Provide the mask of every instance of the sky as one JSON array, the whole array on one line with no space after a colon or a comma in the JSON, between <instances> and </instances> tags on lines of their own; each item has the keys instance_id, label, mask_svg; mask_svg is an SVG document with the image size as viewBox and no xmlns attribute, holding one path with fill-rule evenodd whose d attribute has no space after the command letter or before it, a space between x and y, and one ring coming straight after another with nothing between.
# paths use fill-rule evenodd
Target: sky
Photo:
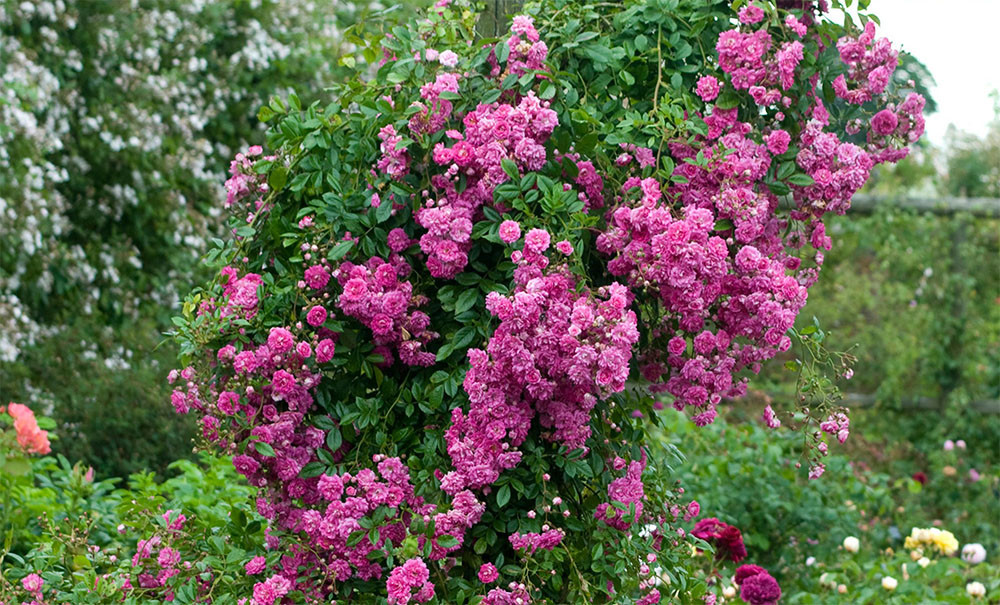
<instances>
[{"instance_id":1,"label":"sky","mask_svg":"<svg viewBox=\"0 0 1000 605\"><path fill-rule=\"evenodd\" d=\"M1000 0L872 0L868 11L878 16L882 24L877 35L888 37L895 45L911 53L928 67L937 84L931 91L938 104L938 111L927 118L926 136L936 145L943 145L946 130L951 123L961 129L981 136L993 116L993 103L989 95L992 90L1000 90L1000 48L997 44L1000 19Z\"/></svg>"}]
</instances>

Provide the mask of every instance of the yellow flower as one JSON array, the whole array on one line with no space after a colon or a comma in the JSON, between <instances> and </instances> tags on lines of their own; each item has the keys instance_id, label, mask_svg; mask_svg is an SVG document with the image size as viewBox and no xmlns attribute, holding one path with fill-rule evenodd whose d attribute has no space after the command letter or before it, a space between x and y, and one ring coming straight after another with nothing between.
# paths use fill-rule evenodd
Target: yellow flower
<instances>
[{"instance_id":1,"label":"yellow flower","mask_svg":"<svg viewBox=\"0 0 1000 605\"><path fill-rule=\"evenodd\" d=\"M904 546L908 549L913 550L932 545L942 554L949 556L953 555L958 551L959 544L954 535L949 531L938 528L913 528L910 535L905 539Z\"/></svg>"},{"instance_id":2,"label":"yellow flower","mask_svg":"<svg viewBox=\"0 0 1000 605\"><path fill-rule=\"evenodd\" d=\"M938 530L938 533L932 539L933 543L937 546L940 551L947 556L952 556L958 551L959 543L955 537L950 531L942 530Z\"/></svg>"}]
</instances>

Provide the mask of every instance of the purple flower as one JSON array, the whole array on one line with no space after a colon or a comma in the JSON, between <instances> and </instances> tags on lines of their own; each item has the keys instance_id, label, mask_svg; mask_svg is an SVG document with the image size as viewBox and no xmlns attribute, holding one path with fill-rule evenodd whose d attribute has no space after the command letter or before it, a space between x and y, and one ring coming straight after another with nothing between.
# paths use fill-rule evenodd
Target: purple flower
<instances>
[{"instance_id":1,"label":"purple flower","mask_svg":"<svg viewBox=\"0 0 1000 605\"><path fill-rule=\"evenodd\" d=\"M884 109L875 114L871 120L872 130L879 135L888 135L894 132L898 125L898 119L895 113L888 109Z\"/></svg>"},{"instance_id":2,"label":"purple flower","mask_svg":"<svg viewBox=\"0 0 1000 605\"><path fill-rule=\"evenodd\" d=\"M322 305L315 305L308 310L307 317L307 323L312 326L317 327L322 325L327 320L328 312Z\"/></svg>"},{"instance_id":3,"label":"purple flower","mask_svg":"<svg viewBox=\"0 0 1000 605\"><path fill-rule=\"evenodd\" d=\"M507 220L502 222L499 228L499 236L502 241L509 244L519 239L521 235L520 225L515 221L511 220Z\"/></svg>"},{"instance_id":4,"label":"purple flower","mask_svg":"<svg viewBox=\"0 0 1000 605\"><path fill-rule=\"evenodd\" d=\"M245 564L245 570L248 575L255 575L263 571L266 567L266 559L262 556L256 556Z\"/></svg>"},{"instance_id":5,"label":"purple flower","mask_svg":"<svg viewBox=\"0 0 1000 605\"><path fill-rule=\"evenodd\" d=\"M720 84L718 79L713 76L708 75L700 78L697 83L695 92L704 102L709 102L718 97L720 90Z\"/></svg>"},{"instance_id":6,"label":"purple flower","mask_svg":"<svg viewBox=\"0 0 1000 605\"><path fill-rule=\"evenodd\" d=\"M499 573L496 567L491 563L485 563L480 568L478 575L480 581L485 584L491 583L497 580L499 576Z\"/></svg>"},{"instance_id":7,"label":"purple flower","mask_svg":"<svg viewBox=\"0 0 1000 605\"><path fill-rule=\"evenodd\" d=\"M779 584L767 571L762 572L745 578L740 586L740 598L751 605L774 605L782 595Z\"/></svg>"}]
</instances>

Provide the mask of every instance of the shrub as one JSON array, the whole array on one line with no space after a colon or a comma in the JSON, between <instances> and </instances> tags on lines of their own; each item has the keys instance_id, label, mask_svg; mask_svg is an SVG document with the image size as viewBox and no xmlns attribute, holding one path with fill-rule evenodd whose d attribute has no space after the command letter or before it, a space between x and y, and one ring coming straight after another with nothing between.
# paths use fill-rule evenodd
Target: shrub
<instances>
[{"instance_id":1,"label":"shrub","mask_svg":"<svg viewBox=\"0 0 1000 605\"><path fill-rule=\"evenodd\" d=\"M873 22L856 38L828 22L746 6L733 30L725 6L583 5L554 2L528 6L529 17L516 17L509 37L470 49L471 25L447 6L413 29L395 28L383 43L384 61L370 84L350 83L328 107L273 100L261 117L275 121L267 144L236 156L228 183L235 238L210 253L221 279L189 297L179 329L183 355L192 365L172 374L174 407L199 414L204 440L234 455L237 468L264 492L257 506L290 551L289 562L254 587L258 603L292 594L347 597L385 586L389 602L428 601L435 595L459 603L478 593L488 602L599 597L657 602L661 595L643 558L680 572L685 544L674 538L681 492L671 488L645 437L655 398L623 388L633 371L707 425L721 397L742 394L747 373L791 344L786 335L830 245L821 218L827 212L842 212L875 163L898 160L923 129L919 94L888 110L881 99L897 60L886 41L875 41ZM823 474L824 433L847 438L847 415L819 405L811 476ZM503 589L476 577L486 563L500 569ZM779 218L777 196L791 192L797 208ZM825 131L838 123L866 149ZM718 67L694 45L719 49ZM818 253L793 255L808 240ZM819 102L812 73L826 83Z\"/></svg>"},{"instance_id":2,"label":"shrub","mask_svg":"<svg viewBox=\"0 0 1000 605\"><path fill-rule=\"evenodd\" d=\"M178 585L173 601L190 602L190 594L212 574L207 593L222 596L214 602L236 602L228 596L252 590L253 576L247 574L245 564L257 557L273 562L278 554L263 551L264 528L249 502L253 489L241 482L229 459L204 455L198 463L182 459L169 467L177 476L159 483L150 472L132 475L125 489L113 489L113 481L94 482L93 470L49 457L35 460L29 477L38 487L22 482L4 501L17 516L10 527L28 527L31 533L14 534L12 551L5 553L3 573L0 577L0 598L32 598L37 592L26 588L41 579L42 598L57 602L105 604L127 590L126 604L153 602L144 586L151 574L168 572ZM183 565L170 565L177 553L183 553Z\"/></svg>"}]
</instances>

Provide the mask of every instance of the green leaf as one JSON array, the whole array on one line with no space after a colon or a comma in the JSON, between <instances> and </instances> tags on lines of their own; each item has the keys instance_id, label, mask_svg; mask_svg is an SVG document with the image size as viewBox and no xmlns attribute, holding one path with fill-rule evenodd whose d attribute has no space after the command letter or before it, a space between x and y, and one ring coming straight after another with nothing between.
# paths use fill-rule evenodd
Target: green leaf
<instances>
[{"instance_id":1,"label":"green leaf","mask_svg":"<svg viewBox=\"0 0 1000 605\"><path fill-rule=\"evenodd\" d=\"M716 106L720 109L726 110L738 107L740 99L738 94L734 91L725 91L716 101Z\"/></svg>"},{"instance_id":2,"label":"green leaf","mask_svg":"<svg viewBox=\"0 0 1000 605\"><path fill-rule=\"evenodd\" d=\"M318 461L314 461L305 465L300 472L300 477L307 478L316 477L324 473L325 468L325 463Z\"/></svg>"},{"instance_id":3,"label":"green leaf","mask_svg":"<svg viewBox=\"0 0 1000 605\"><path fill-rule=\"evenodd\" d=\"M266 106L262 106L259 110L257 116L260 121L265 123L271 120L276 114L273 110Z\"/></svg>"},{"instance_id":4,"label":"green leaf","mask_svg":"<svg viewBox=\"0 0 1000 605\"><path fill-rule=\"evenodd\" d=\"M796 170L796 164L791 161L787 161L780 164L776 174L777 179L782 180L788 179Z\"/></svg>"},{"instance_id":5,"label":"green leaf","mask_svg":"<svg viewBox=\"0 0 1000 605\"><path fill-rule=\"evenodd\" d=\"M451 355L455 348L449 342L440 347L436 355L436 361L442 361Z\"/></svg>"},{"instance_id":6,"label":"green leaf","mask_svg":"<svg viewBox=\"0 0 1000 605\"><path fill-rule=\"evenodd\" d=\"M345 240L336 244L329 252L328 257L331 260L338 260L344 257L351 249L354 245L354 240Z\"/></svg>"},{"instance_id":7,"label":"green leaf","mask_svg":"<svg viewBox=\"0 0 1000 605\"><path fill-rule=\"evenodd\" d=\"M437 544L442 548L447 549L452 548L458 545L458 542L456 538L450 534L445 534L437 539Z\"/></svg>"},{"instance_id":8,"label":"green leaf","mask_svg":"<svg viewBox=\"0 0 1000 605\"><path fill-rule=\"evenodd\" d=\"M254 441L254 447L257 452L263 456L270 457L275 457L276 455L274 450L272 446L266 442L260 441Z\"/></svg>"},{"instance_id":9,"label":"green leaf","mask_svg":"<svg viewBox=\"0 0 1000 605\"><path fill-rule=\"evenodd\" d=\"M766 183L767 186L772 193L779 196L788 194L790 191L789 187L783 183L775 181L776 182L772 182Z\"/></svg>"},{"instance_id":10,"label":"green leaf","mask_svg":"<svg viewBox=\"0 0 1000 605\"><path fill-rule=\"evenodd\" d=\"M463 312L472 308L480 297L479 289L466 289L457 299L455 307L455 313L460 314Z\"/></svg>"},{"instance_id":11,"label":"green leaf","mask_svg":"<svg viewBox=\"0 0 1000 605\"><path fill-rule=\"evenodd\" d=\"M280 191L284 186L287 180L288 170L285 166L279 165L272 169L268 176L268 184L272 192Z\"/></svg>"},{"instance_id":12,"label":"green leaf","mask_svg":"<svg viewBox=\"0 0 1000 605\"><path fill-rule=\"evenodd\" d=\"M327 447L332 451L336 451L342 446L342 434L338 428L334 427L327 432L326 443Z\"/></svg>"},{"instance_id":13,"label":"green leaf","mask_svg":"<svg viewBox=\"0 0 1000 605\"><path fill-rule=\"evenodd\" d=\"M394 84L398 84L404 82L407 78L407 74L400 70L393 70L386 77L387 81Z\"/></svg>"},{"instance_id":14,"label":"green leaf","mask_svg":"<svg viewBox=\"0 0 1000 605\"><path fill-rule=\"evenodd\" d=\"M795 185L802 186L809 186L815 183L814 179L810 176L804 173L796 173L787 178L787 182Z\"/></svg>"},{"instance_id":15,"label":"green leaf","mask_svg":"<svg viewBox=\"0 0 1000 605\"><path fill-rule=\"evenodd\" d=\"M502 170L512 179L520 179L520 175L519 171L515 162L508 158L504 158L501 162Z\"/></svg>"},{"instance_id":16,"label":"green leaf","mask_svg":"<svg viewBox=\"0 0 1000 605\"><path fill-rule=\"evenodd\" d=\"M496 56L499 63L505 63L509 55L510 50L509 46L505 43L502 42L496 45Z\"/></svg>"},{"instance_id":17,"label":"green leaf","mask_svg":"<svg viewBox=\"0 0 1000 605\"><path fill-rule=\"evenodd\" d=\"M391 215L393 207L393 203L388 200L382 200L375 213L378 224L379 223L385 222Z\"/></svg>"},{"instance_id":18,"label":"green leaf","mask_svg":"<svg viewBox=\"0 0 1000 605\"><path fill-rule=\"evenodd\" d=\"M598 134L592 132L582 137L581 137L576 146L576 147L581 153L588 154L592 152L596 146L598 139Z\"/></svg>"},{"instance_id":19,"label":"green leaf","mask_svg":"<svg viewBox=\"0 0 1000 605\"><path fill-rule=\"evenodd\" d=\"M546 81L540 86L539 98L544 100L548 100L553 98L556 94L557 90L556 86L550 81Z\"/></svg>"},{"instance_id":20,"label":"green leaf","mask_svg":"<svg viewBox=\"0 0 1000 605\"><path fill-rule=\"evenodd\" d=\"M503 507L509 502L510 498L510 489L509 485L503 485L497 492L496 499L498 507Z\"/></svg>"},{"instance_id":21,"label":"green leaf","mask_svg":"<svg viewBox=\"0 0 1000 605\"><path fill-rule=\"evenodd\" d=\"M348 547L353 547L357 545L365 536L367 532L363 530L358 530L351 533L348 537L346 543Z\"/></svg>"}]
</instances>

